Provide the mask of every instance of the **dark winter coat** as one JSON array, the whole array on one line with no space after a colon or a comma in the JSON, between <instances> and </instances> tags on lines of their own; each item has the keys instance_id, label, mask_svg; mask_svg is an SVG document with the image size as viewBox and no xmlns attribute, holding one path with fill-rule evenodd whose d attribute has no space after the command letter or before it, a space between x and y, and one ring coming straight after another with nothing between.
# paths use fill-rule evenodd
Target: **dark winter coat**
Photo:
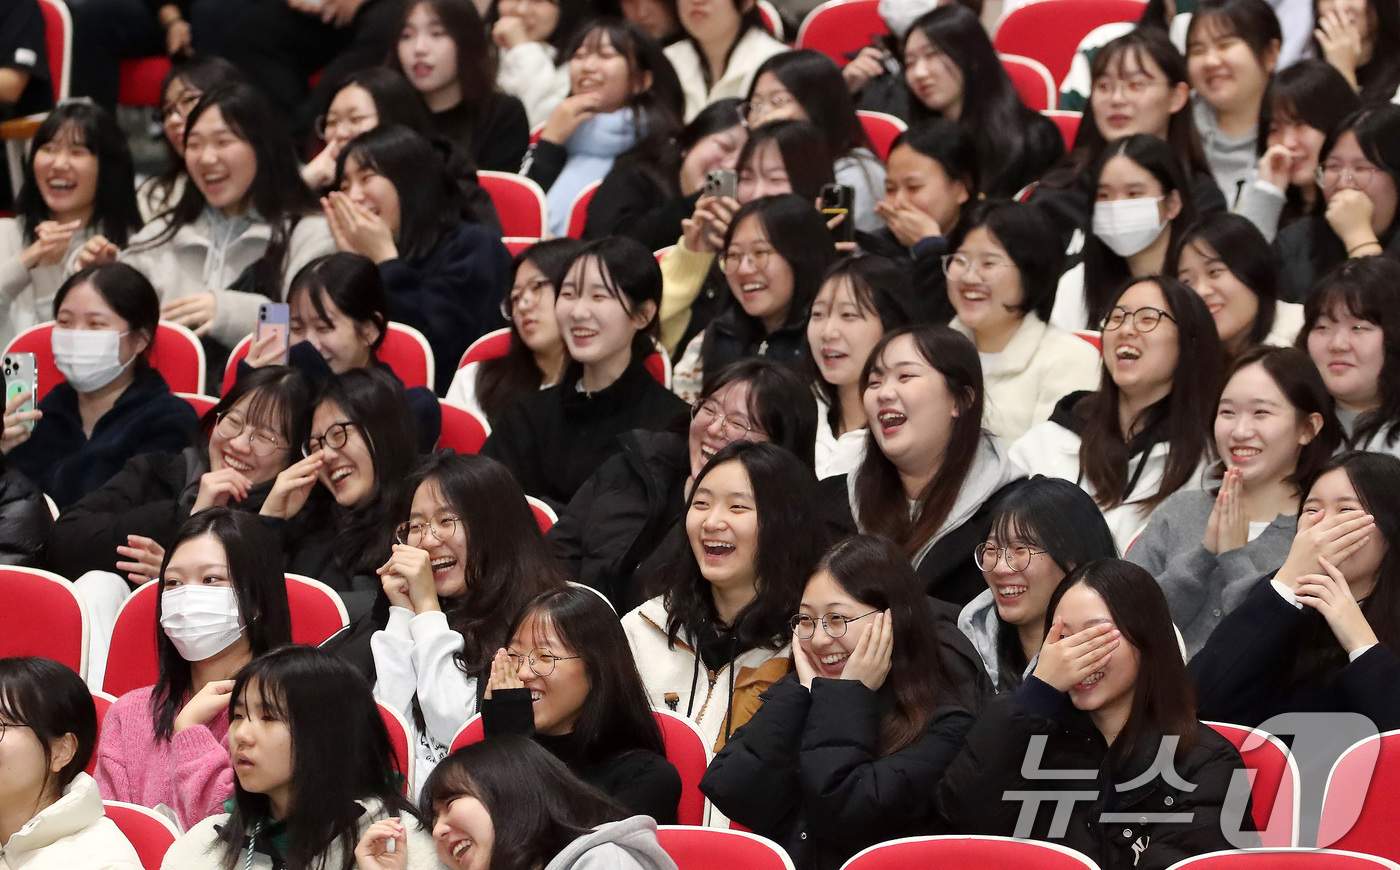
<instances>
[{"instance_id":1,"label":"dark winter coat","mask_svg":"<svg viewBox=\"0 0 1400 870\"><path fill-rule=\"evenodd\" d=\"M0 456L0 564L39 568L44 566L45 547L53 522L52 513L40 492L23 474L6 469Z\"/></svg>"}]
</instances>

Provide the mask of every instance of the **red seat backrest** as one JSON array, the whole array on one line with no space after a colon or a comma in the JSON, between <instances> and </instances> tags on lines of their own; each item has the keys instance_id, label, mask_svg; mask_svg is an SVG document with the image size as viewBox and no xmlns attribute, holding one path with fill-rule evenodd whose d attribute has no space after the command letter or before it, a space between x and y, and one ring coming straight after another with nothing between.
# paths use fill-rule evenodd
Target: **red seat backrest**
<instances>
[{"instance_id":1,"label":"red seat backrest","mask_svg":"<svg viewBox=\"0 0 1400 870\"><path fill-rule=\"evenodd\" d=\"M575 198L571 205L567 229L567 236L576 239L582 239L587 220L588 210L590 203L600 186L602 181L598 181L585 186Z\"/></svg>"},{"instance_id":2,"label":"red seat backrest","mask_svg":"<svg viewBox=\"0 0 1400 870\"><path fill-rule=\"evenodd\" d=\"M795 42L796 49L809 48L825 53L839 66L844 67L848 60L847 55L871 44L874 39L889 32L888 27L878 11L878 0L831 0L816 7L801 24Z\"/></svg>"},{"instance_id":3,"label":"red seat backrest","mask_svg":"<svg viewBox=\"0 0 1400 870\"><path fill-rule=\"evenodd\" d=\"M0 657L29 656L49 658L67 666L80 676L84 675L88 640L85 609L77 592L70 582L56 574L37 569L0 565L0 653Z\"/></svg>"},{"instance_id":4,"label":"red seat backrest","mask_svg":"<svg viewBox=\"0 0 1400 870\"><path fill-rule=\"evenodd\" d=\"M158 325L155 344L148 354L148 361L164 378L172 392L200 393L203 389L204 356L202 347L188 330L163 322ZM66 380L54 362L51 334L55 323L47 322L32 327L17 335L6 349L5 353L34 353L36 358L39 402L54 386Z\"/></svg>"},{"instance_id":5,"label":"red seat backrest","mask_svg":"<svg viewBox=\"0 0 1400 870\"><path fill-rule=\"evenodd\" d=\"M445 401L439 400L442 414L441 428L438 444L439 449L449 448L460 454L477 454L488 436L487 426L471 412Z\"/></svg>"},{"instance_id":6,"label":"red seat backrest","mask_svg":"<svg viewBox=\"0 0 1400 870\"><path fill-rule=\"evenodd\" d=\"M993 41L996 52L1031 57L1045 65L1055 84L1062 83L1083 38L1097 27L1107 23L1137 21L1142 14L1146 4L1140 0L1033 0L1009 12L998 24Z\"/></svg>"},{"instance_id":7,"label":"red seat backrest","mask_svg":"<svg viewBox=\"0 0 1400 870\"><path fill-rule=\"evenodd\" d=\"M539 238L545 236L547 225L545 201L543 191L532 180L516 174L482 170L478 172L478 182L491 198L501 222L503 236Z\"/></svg>"},{"instance_id":8,"label":"red seat backrest","mask_svg":"<svg viewBox=\"0 0 1400 870\"><path fill-rule=\"evenodd\" d=\"M1099 870L1091 859L1075 850L1053 843L994 836L952 836L911 837L882 843L865 849L847 862L842 870L925 870L938 867L965 867L983 870Z\"/></svg>"},{"instance_id":9,"label":"red seat backrest","mask_svg":"<svg viewBox=\"0 0 1400 870\"><path fill-rule=\"evenodd\" d=\"M70 15L65 4L59 0L40 0L39 4L45 27L45 43L52 89L55 103L69 96L68 78L71 62L72 27Z\"/></svg>"},{"instance_id":10,"label":"red seat backrest","mask_svg":"<svg viewBox=\"0 0 1400 870\"><path fill-rule=\"evenodd\" d=\"M1400 815L1400 731L1391 731L1361 741L1349 748L1335 764L1329 776L1323 802L1318 838L1318 846L1361 852L1400 862L1400 838L1396 834L1396 825ZM1354 817L1355 821L1348 827L1348 822Z\"/></svg>"},{"instance_id":11,"label":"red seat backrest","mask_svg":"<svg viewBox=\"0 0 1400 870\"><path fill-rule=\"evenodd\" d=\"M1255 774L1251 786L1253 819L1258 830L1264 832L1262 844L1267 847L1290 847L1296 844L1299 823L1298 806L1301 784L1298 770L1286 747L1275 737L1259 730L1226 723L1208 722L1209 726L1230 741L1239 750L1246 768ZM1276 820L1271 827L1271 818Z\"/></svg>"},{"instance_id":12,"label":"red seat backrest","mask_svg":"<svg viewBox=\"0 0 1400 870\"><path fill-rule=\"evenodd\" d=\"M381 716L389 733L390 740L399 770L404 777L404 793L412 797L415 757L411 750L407 726L405 721L397 711L381 702L376 702Z\"/></svg>"},{"instance_id":13,"label":"red seat backrest","mask_svg":"<svg viewBox=\"0 0 1400 870\"><path fill-rule=\"evenodd\" d=\"M114 823L135 849L144 870L160 870L164 857L179 835L173 823L153 810L132 804L114 801L103 801L106 816Z\"/></svg>"},{"instance_id":14,"label":"red seat backrest","mask_svg":"<svg viewBox=\"0 0 1400 870\"><path fill-rule=\"evenodd\" d=\"M894 141L908 126L898 118L884 113L858 109L858 118L878 157L883 161L887 160Z\"/></svg>"},{"instance_id":15,"label":"red seat backrest","mask_svg":"<svg viewBox=\"0 0 1400 870\"><path fill-rule=\"evenodd\" d=\"M741 868L745 870L793 870L791 859L776 843L755 834L731 829L683 826L659 826L658 841L669 857L676 863L678 870L712 870L716 868Z\"/></svg>"},{"instance_id":16,"label":"red seat backrest","mask_svg":"<svg viewBox=\"0 0 1400 870\"><path fill-rule=\"evenodd\" d=\"M107 713L116 699L107 693L99 691L92 691L91 694L95 709L98 729L93 754L84 770L90 775L94 773L97 756L95 747L100 745L102 727Z\"/></svg>"},{"instance_id":17,"label":"red seat backrest","mask_svg":"<svg viewBox=\"0 0 1400 870\"><path fill-rule=\"evenodd\" d=\"M1032 58L1009 54L1001 54L999 58L1019 97L1028 108L1038 112L1055 109L1057 105L1058 95L1055 84L1049 72L1042 63Z\"/></svg>"},{"instance_id":18,"label":"red seat backrest","mask_svg":"<svg viewBox=\"0 0 1400 870\"><path fill-rule=\"evenodd\" d=\"M458 369L472 362L480 362L505 356L509 348L511 331L509 327L504 327L483 335L471 344L465 352L459 362Z\"/></svg>"}]
</instances>

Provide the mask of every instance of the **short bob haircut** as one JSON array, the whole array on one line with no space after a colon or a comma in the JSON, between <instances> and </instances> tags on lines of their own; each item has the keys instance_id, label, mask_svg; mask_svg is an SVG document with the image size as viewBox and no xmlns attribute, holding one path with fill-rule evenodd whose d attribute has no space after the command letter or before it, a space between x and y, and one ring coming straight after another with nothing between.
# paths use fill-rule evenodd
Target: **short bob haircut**
<instances>
[{"instance_id":1,"label":"short bob haircut","mask_svg":"<svg viewBox=\"0 0 1400 870\"><path fill-rule=\"evenodd\" d=\"M1377 325L1382 331L1384 356L1377 386L1381 399L1381 406L1357 418L1349 445L1362 445L1384 432L1384 448L1392 447L1400 437L1400 377L1400 264L1386 257L1365 257L1347 260L1320 279L1304 305L1304 324L1295 344L1298 348L1307 352L1309 337L1322 316L1336 317L1343 313Z\"/></svg>"},{"instance_id":2,"label":"short bob haircut","mask_svg":"<svg viewBox=\"0 0 1400 870\"><path fill-rule=\"evenodd\" d=\"M984 228L1005 251L1016 267L1021 285L1022 301L1016 309L1021 316L1032 314L1048 324L1054 306L1059 279L1063 271L1064 257L1058 230L1042 208L1031 204L1012 201L987 201L977 205L960 225L953 250L958 250L971 232L978 228Z\"/></svg>"},{"instance_id":3,"label":"short bob haircut","mask_svg":"<svg viewBox=\"0 0 1400 870\"><path fill-rule=\"evenodd\" d=\"M1165 261L1164 274L1180 275L1182 254L1188 247L1207 260L1218 261L1257 298L1257 313L1246 334L1220 339L1228 352L1238 352L1247 346L1263 343L1273 328L1277 305L1280 265L1277 253L1254 224L1243 216L1226 212L1210 212L1183 229Z\"/></svg>"},{"instance_id":4,"label":"short bob haircut","mask_svg":"<svg viewBox=\"0 0 1400 870\"><path fill-rule=\"evenodd\" d=\"M44 792L55 798L85 769L94 752L98 734L97 716L92 696L83 680L71 669L53 660L37 657L0 658L0 716L8 723L29 728L42 746L46 764ZM52 759L55 742L70 734L75 738L74 755L56 775L47 769Z\"/></svg>"},{"instance_id":5,"label":"short bob haircut","mask_svg":"<svg viewBox=\"0 0 1400 870\"><path fill-rule=\"evenodd\" d=\"M400 210L400 225L396 240L402 258L411 260L426 256L441 236L458 223L464 207L459 187L447 168L443 155L424 137L401 125L381 125L358 135L344 146L337 160L335 186L343 186L350 160L359 168L370 168L390 182L398 195Z\"/></svg>"},{"instance_id":6,"label":"short bob haircut","mask_svg":"<svg viewBox=\"0 0 1400 870\"><path fill-rule=\"evenodd\" d=\"M456 660L463 671L474 676L488 673L494 653L511 637L504 629L531 599L564 588L567 578L550 555L541 532L519 483L504 465L484 456L455 454L450 450L431 455L412 475L407 493L410 497L423 485L432 484L457 517L466 537L465 592L460 598L441 602L450 627L462 636L465 645Z\"/></svg>"},{"instance_id":7,"label":"short bob haircut","mask_svg":"<svg viewBox=\"0 0 1400 870\"><path fill-rule=\"evenodd\" d=\"M1110 769L1117 774L1128 774L1127 765L1141 752L1150 750L1146 742L1172 734L1179 738L1174 759L1181 762L1195 746L1199 724L1194 684L1181 653L1165 595L1151 574L1139 566L1120 559L1099 559L1078 568L1063 579L1052 595L1045 615L1045 632L1047 636L1054 623L1056 611L1064 595L1075 586L1083 584L1102 598L1112 619L1112 623L1138 652L1139 667L1129 718L1107 753ZM1150 751L1158 751L1154 741Z\"/></svg>"},{"instance_id":8,"label":"short bob haircut","mask_svg":"<svg viewBox=\"0 0 1400 870\"><path fill-rule=\"evenodd\" d=\"M704 401L729 384L742 383L747 385L747 415L751 424L765 435L768 442L791 451L807 468L813 468L817 423L816 405L807 386L791 367L765 357L749 357L732 363L715 372L700 396L700 401Z\"/></svg>"},{"instance_id":9,"label":"short bob haircut","mask_svg":"<svg viewBox=\"0 0 1400 870\"><path fill-rule=\"evenodd\" d=\"M627 753L643 750L665 757L665 747L626 635L612 607L595 590L566 586L540 595L529 601L511 623L506 635L507 642L519 633L527 619L534 618L537 631L551 632L564 647L582 659L587 681L587 694L572 734L582 767L600 765ZM513 650L522 654L544 645L541 637L533 637L528 648Z\"/></svg>"},{"instance_id":10,"label":"short bob haircut","mask_svg":"<svg viewBox=\"0 0 1400 870\"><path fill-rule=\"evenodd\" d=\"M646 325L635 334L632 344L632 361L640 361L653 351L652 341L659 333L659 319L663 282L662 273L654 255L640 243L628 237L612 236L587 243L577 251L567 269L564 278L556 287L556 299L572 286L572 292L581 292L582 271L587 259L597 260L605 290L619 302L629 317L649 303L653 303L653 313ZM573 361L569 366L571 372L580 364Z\"/></svg>"},{"instance_id":11,"label":"short bob haircut","mask_svg":"<svg viewBox=\"0 0 1400 870\"><path fill-rule=\"evenodd\" d=\"M975 143L957 123L939 116L912 124L892 141L891 151L902 146L907 146L922 155L939 163L949 180L962 183L968 194L968 202L975 202L979 199L981 174L979 168ZM953 227L944 227L945 232L952 231Z\"/></svg>"},{"instance_id":12,"label":"short bob haircut","mask_svg":"<svg viewBox=\"0 0 1400 870\"><path fill-rule=\"evenodd\" d=\"M604 823L623 819L631 814L610 796L577 778L563 762L530 738L508 734L464 746L451 754L435 768L423 787L420 805L422 815L431 826L453 801L463 797L475 797L484 807L495 831L490 860L491 870L533 870L544 866L573 842Z\"/></svg>"},{"instance_id":13,"label":"short bob haircut","mask_svg":"<svg viewBox=\"0 0 1400 870\"><path fill-rule=\"evenodd\" d=\"M827 573L840 589L864 607L888 612L892 621L893 646L891 664L886 684L894 694L893 706L880 714L879 754L884 757L911 746L923 736L939 705L956 704L975 712L979 702L975 692L955 684L946 664L929 599L906 553L887 539L859 534L836 543L822 558L814 574Z\"/></svg>"},{"instance_id":14,"label":"short bob haircut","mask_svg":"<svg viewBox=\"0 0 1400 870\"><path fill-rule=\"evenodd\" d=\"M1222 382L1222 388L1238 373L1252 365L1259 365L1278 387L1292 407L1298 425L1302 425L1312 414L1321 416L1322 424L1316 436L1301 448L1294 471L1286 479L1296 486L1315 477L1318 469L1336 452L1346 436L1336 417L1333 397L1329 393L1316 366L1306 352L1293 347L1256 346L1237 358ZM1224 476L1225 464L1222 458L1212 471L1216 477Z\"/></svg>"},{"instance_id":15,"label":"short bob haircut","mask_svg":"<svg viewBox=\"0 0 1400 870\"><path fill-rule=\"evenodd\" d=\"M813 206L813 202L794 193L761 197L742 205L731 219L724 238L724 250L728 249L741 226L749 219L755 220L777 255L788 265L793 275L793 289L785 324L804 323L827 270L836 257L834 242L821 215ZM738 321L749 326L751 340L757 343L766 331L760 321L747 315L736 305L734 313ZM736 279L729 279L730 291L738 298Z\"/></svg>"},{"instance_id":16,"label":"short bob haircut","mask_svg":"<svg viewBox=\"0 0 1400 870\"><path fill-rule=\"evenodd\" d=\"M821 499L814 473L791 452L772 444L736 440L715 454L696 478L687 497L688 506L710 472L728 462L735 461L744 467L752 488L759 526L756 565L758 585L756 598L738 614L731 626L737 650L780 649L789 639L788 619L799 607L801 593L828 544L826 526L818 512ZM690 546L685 546L663 570L668 645L673 647L677 641L692 643L696 631L720 624L710 583L701 572Z\"/></svg>"},{"instance_id":17,"label":"short bob haircut","mask_svg":"<svg viewBox=\"0 0 1400 870\"><path fill-rule=\"evenodd\" d=\"M988 539L1004 547L1014 541L1042 550L1066 576L1093 560L1118 558L1116 545L1102 513L1090 495L1072 481L1036 475L1008 492L998 505L992 517ZM1008 629L998 614L997 657L998 663L997 686L1004 691L1020 686L1028 662L1016 631Z\"/></svg>"},{"instance_id":18,"label":"short bob haircut","mask_svg":"<svg viewBox=\"0 0 1400 870\"><path fill-rule=\"evenodd\" d=\"M171 558L183 543L207 535L216 538L226 553L229 571L250 651L255 658L278 646L291 642L290 617L281 547L275 534L254 514L224 506L206 509L191 516L181 525L165 554L160 571L162 587ZM172 739L174 720L187 701L192 688L191 663L185 660L160 627L164 595L157 597L155 626L160 675L151 694L151 711L155 719L154 733L157 739L167 741Z\"/></svg>"},{"instance_id":19,"label":"short bob haircut","mask_svg":"<svg viewBox=\"0 0 1400 870\"><path fill-rule=\"evenodd\" d=\"M1189 53L1192 38L1203 31L1221 36L1234 36L1246 44L1262 68L1268 55L1272 51L1276 61L1283 37L1280 23L1274 9L1264 0L1200 0L1195 9L1187 29L1186 39Z\"/></svg>"},{"instance_id":20,"label":"short bob haircut","mask_svg":"<svg viewBox=\"0 0 1400 870\"><path fill-rule=\"evenodd\" d=\"M481 362L476 377L476 393L479 404L489 421L494 424L519 400L536 392L544 382L545 373L541 371L530 348L524 343L512 317L509 324L510 340L507 352L504 356ZM541 241L516 255L512 263L512 277L517 276L522 265L529 262L549 283L550 305L570 266L584 246L582 242L568 237Z\"/></svg>"},{"instance_id":21,"label":"short bob haircut","mask_svg":"<svg viewBox=\"0 0 1400 870\"><path fill-rule=\"evenodd\" d=\"M799 49L773 55L759 66L754 75L754 84L764 73L772 73L793 96L806 116L823 135L829 155L838 160L855 148L873 149L857 116L855 103L841 76L841 70L826 54L810 49ZM750 85L748 98L752 99L754 85Z\"/></svg>"},{"instance_id":22,"label":"short bob haircut","mask_svg":"<svg viewBox=\"0 0 1400 870\"><path fill-rule=\"evenodd\" d=\"M28 244L37 241L37 228L39 224L54 217L40 191L34 171L34 157L50 143L81 145L97 158L98 176L88 226L94 228L118 247L125 247L130 237L144 224L136 200L133 158L125 136L113 116L89 99L80 98L61 101L47 116L34 135L28 156L23 163L23 177L14 205L24 231L24 239Z\"/></svg>"},{"instance_id":23,"label":"short bob haircut","mask_svg":"<svg viewBox=\"0 0 1400 870\"><path fill-rule=\"evenodd\" d=\"M248 423L277 432L288 450L285 464L290 465L295 459L299 447L307 439L313 410L314 387L308 377L300 370L287 366L265 366L248 369L201 419L195 446L207 458L209 440L219 417L233 409L245 397L250 397L246 417Z\"/></svg>"},{"instance_id":24,"label":"short bob haircut","mask_svg":"<svg viewBox=\"0 0 1400 870\"><path fill-rule=\"evenodd\" d=\"M775 144L782 159L792 192L810 204L815 202L824 185L834 183L833 159L826 145L824 135L809 121L781 120L771 122L752 129L737 158L738 178L742 182L746 174L752 176L756 171L753 164L760 148Z\"/></svg>"},{"instance_id":25,"label":"short bob haircut","mask_svg":"<svg viewBox=\"0 0 1400 870\"><path fill-rule=\"evenodd\" d=\"M1159 426L1168 446L1168 455L1160 486L1155 494L1135 502L1148 512L1189 482L1211 450L1213 421L1220 392L1223 358L1217 328L1205 302L1193 291L1172 277L1157 276L1128 280L1113 297L1114 303L1136 284L1149 283L1158 286L1178 329L1178 363L1173 374L1171 390L1167 397L1139 413L1140 432ZM1079 455L1082 476L1093 488L1096 502L1105 510L1125 503L1130 493L1130 445L1124 440L1119 412L1121 390L1104 365L1098 391L1079 400L1072 413L1083 422Z\"/></svg>"},{"instance_id":26,"label":"short bob haircut","mask_svg":"<svg viewBox=\"0 0 1400 870\"><path fill-rule=\"evenodd\" d=\"M73 274L56 291L52 306L53 317L57 319L62 304L69 292L76 287L86 284L94 288L116 315L126 321L129 332L146 336L148 343L135 365L143 368L148 365L147 360L156 343L160 318L160 299L154 287L142 272L127 264L121 262L91 265Z\"/></svg>"},{"instance_id":27,"label":"short bob haircut","mask_svg":"<svg viewBox=\"0 0 1400 870\"><path fill-rule=\"evenodd\" d=\"M872 378L885 374L883 355L895 340L910 337L919 356L943 378L960 414L950 422L951 434L939 468L911 509L898 468L881 450L873 432L867 432L865 457L855 472L854 503L861 532L887 537L912 557L937 533L950 513L980 446L985 395L980 359L970 339L944 324L923 324L900 328L886 333L874 347L866 363L861 378L862 391L868 389Z\"/></svg>"},{"instance_id":28,"label":"short bob haircut","mask_svg":"<svg viewBox=\"0 0 1400 870\"><path fill-rule=\"evenodd\" d=\"M1190 182L1168 142L1150 134L1140 133L1118 139L1106 145L1091 170L1091 192L1096 188L1106 165L1114 158L1123 156L1152 175L1158 183L1164 197L1176 193L1180 201L1180 212L1170 221L1168 251L1177 248L1183 231L1194 222L1196 215L1195 199ZM1098 329L1119 294L1115 292L1131 275L1126 259L1118 255L1090 231L1086 236L1084 250L1084 290L1090 328Z\"/></svg>"},{"instance_id":29,"label":"short bob haircut","mask_svg":"<svg viewBox=\"0 0 1400 870\"><path fill-rule=\"evenodd\" d=\"M329 324L330 318L326 305L327 300L358 325L368 324L374 328L376 337L370 344L371 360L375 359L387 333L388 324L387 301L382 277L376 264L364 255L347 252L338 252L313 259L301 268L293 278L287 296L287 301L304 292L321 322Z\"/></svg>"},{"instance_id":30,"label":"short bob haircut","mask_svg":"<svg viewBox=\"0 0 1400 870\"><path fill-rule=\"evenodd\" d=\"M357 801L377 802L388 816L405 815L418 822L417 811L400 790L401 771L369 682L354 666L331 654L308 646L285 646L253 660L238 673L230 698L230 713L247 709L250 695L256 697L264 711L287 726L292 767L291 797L296 806L286 817L286 867L327 867L321 857L332 843L346 856L345 870L354 865L351 854L359 839L358 824L364 810ZM247 791L235 776L232 810L223 832L221 865L232 870L249 840L271 813L267 795Z\"/></svg>"},{"instance_id":31,"label":"short bob haircut","mask_svg":"<svg viewBox=\"0 0 1400 870\"><path fill-rule=\"evenodd\" d=\"M1389 176L1395 185L1400 189L1400 105L1387 103L1383 105L1364 105L1329 132L1320 155L1320 166L1329 157L1342 135L1353 133L1364 156ZM1347 261L1345 245L1325 219L1327 201L1320 195L1314 205L1311 234L1314 275L1319 275ZM1400 228L1400 211L1379 235L1378 240L1387 250Z\"/></svg>"}]
</instances>

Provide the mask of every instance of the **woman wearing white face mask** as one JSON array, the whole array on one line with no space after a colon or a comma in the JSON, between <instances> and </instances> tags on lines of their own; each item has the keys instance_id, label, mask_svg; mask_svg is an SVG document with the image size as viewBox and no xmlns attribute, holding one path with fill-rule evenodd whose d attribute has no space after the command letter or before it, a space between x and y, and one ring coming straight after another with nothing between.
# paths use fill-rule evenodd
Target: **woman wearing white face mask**
<instances>
[{"instance_id":1,"label":"woman wearing white face mask","mask_svg":"<svg viewBox=\"0 0 1400 870\"><path fill-rule=\"evenodd\" d=\"M232 794L234 775L227 747L228 701L235 674L256 656L291 641L290 618L278 544L272 532L253 514L218 506L196 514L182 526L162 565L157 613L160 675L155 685L130 692L115 702L104 720L95 775L103 798L170 809L184 829L219 811L224 800Z\"/></svg>"},{"instance_id":2,"label":"woman wearing white face mask","mask_svg":"<svg viewBox=\"0 0 1400 870\"><path fill-rule=\"evenodd\" d=\"M10 462L64 508L107 481L130 457L149 451L179 452L189 443L197 425L197 415L187 403L172 394L162 376L147 364L146 355L154 341L160 305L153 286L131 266L116 264L85 269L64 282L55 295L53 313L57 323L51 337L55 362L67 381L54 386L35 411L14 413L28 395L16 396L7 406L0 446ZM20 424L35 420L31 433Z\"/></svg>"}]
</instances>

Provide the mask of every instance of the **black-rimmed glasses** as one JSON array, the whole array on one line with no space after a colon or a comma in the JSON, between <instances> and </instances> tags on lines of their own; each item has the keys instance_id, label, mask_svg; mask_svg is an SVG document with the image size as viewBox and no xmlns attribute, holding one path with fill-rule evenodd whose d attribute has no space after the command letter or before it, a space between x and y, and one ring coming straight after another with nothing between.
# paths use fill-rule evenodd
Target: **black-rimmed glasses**
<instances>
[{"instance_id":1,"label":"black-rimmed glasses","mask_svg":"<svg viewBox=\"0 0 1400 870\"><path fill-rule=\"evenodd\" d=\"M813 617L803 614L793 616L789 621L790 629L796 634L799 639L809 639L814 636L817 624L821 624L826 634L833 639L842 637L846 634L850 623L880 612L879 610L873 610L867 613L854 617L848 617L835 613L828 613L820 617Z\"/></svg>"}]
</instances>

